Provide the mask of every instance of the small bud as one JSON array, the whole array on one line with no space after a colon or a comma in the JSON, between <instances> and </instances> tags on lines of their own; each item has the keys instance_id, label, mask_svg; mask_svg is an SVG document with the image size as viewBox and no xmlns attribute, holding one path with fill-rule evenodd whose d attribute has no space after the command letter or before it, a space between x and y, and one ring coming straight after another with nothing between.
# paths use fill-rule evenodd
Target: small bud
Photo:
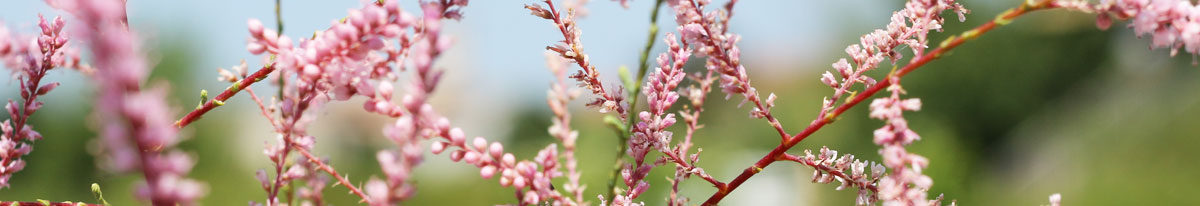
<instances>
[{"instance_id":1,"label":"small bud","mask_svg":"<svg viewBox=\"0 0 1200 206\"><path fill-rule=\"evenodd\" d=\"M265 170L260 169L256 171L256 179L261 183L263 188L266 189L270 188L271 184L268 176Z\"/></svg>"},{"instance_id":2,"label":"small bud","mask_svg":"<svg viewBox=\"0 0 1200 206\"><path fill-rule=\"evenodd\" d=\"M461 150L457 150L450 153L450 159L455 162L456 162L460 161L463 157L465 153L465 151Z\"/></svg>"},{"instance_id":3,"label":"small bud","mask_svg":"<svg viewBox=\"0 0 1200 206\"><path fill-rule=\"evenodd\" d=\"M438 141L439 142L434 142L431 146L431 150L433 154L438 154L442 153L445 149L446 148L446 144L447 143Z\"/></svg>"},{"instance_id":4,"label":"small bud","mask_svg":"<svg viewBox=\"0 0 1200 206\"><path fill-rule=\"evenodd\" d=\"M515 165L515 159L514 155L510 153L507 153L503 155L502 160L503 165L511 167L511 166Z\"/></svg>"},{"instance_id":5,"label":"small bud","mask_svg":"<svg viewBox=\"0 0 1200 206\"><path fill-rule=\"evenodd\" d=\"M479 152L473 151L467 151L463 157L463 160L467 163L469 163L473 164L477 163L480 159L481 154Z\"/></svg>"},{"instance_id":6,"label":"small bud","mask_svg":"<svg viewBox=\"0 0 1200 206\"><path fill-rule=\"evenodd\" d=\"M533 5L526 5L525 8L530 10L532 15L543 18L549 20L554 20L553 13L541 7L540 5L535 4Z\"/></svg>"},{"instance_id":7,"label":"small bud","mask_svg":"<svg viewBox=\"0 0 1200 206\"><path fill-rule=\"evenodd\" d=\"M262 35L264 29L263 25L261 21L257 19L249 19L247 23L249 28L249 32L250 32L252 36L259 37Z\"/></svg>"},{"instance_id":8,"label":"small bud","mask_svg":"<svg viewBox=\"0 0 1200 206\"><path fill-rule=\"evenodd\" d=\"M495 174L497 170L498 169L494 166L489 165L482 168L481 167L480 173L481 177L485 179L489 179L493 177Z\"/></svg>"},{"instance_id":9,"label":"small bud","mask_svg":"<svg viewBox=\"0 0 1200 206\"><path fill-rule=\"evenodd\" d=\"M490 155L495 158L500 158L503 154L503 150L504 152L503 146L498 142L493 142L490 146L489 151Z\"/></svg>"},{"instance_id":10,"label":"small bud","mask_svg":"<svg viewBox=\"0 0 1200 206\"><path fill-rule=\"evenodd\" d=\"M775 105L775 103L774 103L777 97L774 93L770 93L766 101L767 107L774 107Z\"/></svg>"},{"instance_id":11,"label":"small bud","mask_svg":"<svg viewBox=\"0 0 1200 206\"><path fill-rule=\"evenodd\" d=\"M37 91L37 95L44 95L55 88L61 84L57 82L55 82L53 83L45 84L40 87Z\"/></svg>"},{"instance_id":12,"label":"small bud","mask_svg":"<svg viewBox=\"0 0 1200 206\"><path fill-rule=\"evenodd\" d=\"M1100 30L1106 30L1111 27L1112 23L1112 19L1111 18L1108 14L1104 13L1097 14L1096 25Z\"/></svg>"},{"instance_id":13,"label":"small bud","mask_svg":"<svg viewBox=\"0 0 1200 206\"><path fill-rule=\"evenodd\" d=\"M834 88L838 88L838 82L830 72L827 71L822 75L821 82L829 86Z\"/></svg>"},{"instance_id":14,"label":"small bud","mask_svg":"<svg viewBox=\"0 0 1200 206\"><path fill-rule=\"evenodd\" d=\"M514 188L524 188L526 185L526 178L523 176L518 175L514 177L513 180L512 184Z\"/></svg>"}]
</instances>

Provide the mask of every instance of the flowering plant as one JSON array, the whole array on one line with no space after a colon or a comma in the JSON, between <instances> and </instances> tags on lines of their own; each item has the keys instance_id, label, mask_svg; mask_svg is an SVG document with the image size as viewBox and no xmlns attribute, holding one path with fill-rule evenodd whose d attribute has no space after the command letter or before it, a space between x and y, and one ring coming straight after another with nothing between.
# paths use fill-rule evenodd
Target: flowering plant
<instances>
[{"instance_id":1,"label":"flowering plant","mask_svg":"<svg viewBox=\"0 0 1200 206\"><path fill-rule=\"evenodd\" d=\"M431 100L448 70L438 59L456 46L445 25L467 17L469 0L421 0L411 9L394 0L368 1L309 37L285 36L276 0L277 28L270 29L259 19L247 19L246 51L263 59L255 72L246 60L229 69L218 69L218 80L231 84L211 100L203 90L200 105L176 120L166 96L166 82L147 83L151 67L127 18L125 0L47 0L48 5L68 13L73 20L39 18L40 35L23 37L0 26L0 55L19 83L20 101L10 101L6 107L10 120L0 124L0 189L8 186L10 178L29 164L21 158L32 153L34 141L44 138L28 122L44 104L37 99L61 84L41 82L49 70L68 67L91 78L98 93L94 110L102 168L115 172L142 174L134 195L151 205L194 205L212 188L187 176L196 162L194 156L179 148L181 131L227 103L238 93L246 93L270 127L275 141L262 149L270 165L254 174L265 195L250 205L326 205L325 189L343 186L360 203L370 205L397 205L414 197L420 188L413 177L429 153L477 168L479 176L511 189L517 205L659 205L660 201L641 197L653 186L670 190L665 205L716 205L775 162L793 162L813 169L811 182L837 184L836 190L853 189L857 205L956 205L952 197L929 195L935 179L925 173L931 160L906 148L922 139L903 114L923 109L922 100L910 96L901 83L904 76L935 60L947 57L948 52L1028 13L1056 9L1095 14L1097 27L1108 30L1115 20L1129 20L1136 36L1151 34L1152 48L1168 48L1173 56L1181 49L1195 56L1200 50L1200 6L1181 0L1106 0L1095 3L1069 0L1028 0L980 25L933 45L930 34L945 31L946 14L964 22L970 10L955 0L911 0L892 14L886 26L864 35L844 50L849 58L840 58L815 81L834 90L821 101L811 122L795 127L780 120L778 94L760 91L751 81L753 66L743 63L739 41L743 38L729 29L738 0L715 4L708 0L654 0L649 37L636 71L621 70L618 81L607 80L583 47L584 35L577 20L587 14L586 0L526 2L525 11L553 25L555 38L545 49L546 65L554 78L545 101L553 114L547 131L552 140L531 156L522 156L497 140L471 135L444 115ZM764 120L778 136L780 142L733 177L716 176L700 166L702 146L692 140L703 126L701 116L715 84L727 99L749 108L748 117ZM381 127L383 137L395 145L373 152L381 176L353 178L337 169L334 161L315 152L319 138L308 131L327 106L357 98L364 99L361 109L391 122ZM614 129L618 140L617 158L605 184L589 191L582 180L585 175L578 157L580 130L574 128L569 104L578 97L604 116L604 123ZM885 123L872 132L880 159L873 161L825 147L795 153L791 149L869 98L868 117ZM651 50L659 39L657 24L660 6L671 12L676 29L661 36L666 50L650 62ZM715 188L701 203L684 196L680 184L690 179ZM651 171L658 166L675 166L667 184L652 183ZM279 88L274 95L263 98L250 87L264 80ZM94 205L105 204L2 201L0 205ZM693 73L685 72L692 59L703 59L703 70ZM1063 197L1052 193L1048 204L1057 206ZM78 41L91 57L81 62ZM672 130L684 130L681 139ZM619 1L627 9L631 1Z\"/></svg>"}]
</instances>

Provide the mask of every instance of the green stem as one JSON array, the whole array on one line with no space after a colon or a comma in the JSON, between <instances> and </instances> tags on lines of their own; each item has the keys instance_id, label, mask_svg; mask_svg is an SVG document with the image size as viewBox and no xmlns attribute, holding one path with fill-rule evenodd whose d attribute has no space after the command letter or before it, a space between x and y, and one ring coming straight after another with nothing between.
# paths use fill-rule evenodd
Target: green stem
<instances>
[{"instance_id":1,"label":"green stem","mask_svg":"<svg viewBox=\"0 0 1200 206\"><path fill-rule=\"evenodd\" d=\"M279 35L283 34L284 25L282 20L281 9L281 0L275 0L275 13L277 21L277 31ZM278 97L283 98L285 80L286 78L284 76L280 75L277 83L279 84ZM284 71L280 70L281 74Z\"/></svg>"},{"instance_id":2,"label":"green stem","mask_svg":"<svg viewBox=\"0 0 1200 206\"><path fill-rule=\"evenodd\" d=\"M639 60L639 68L637 72L637 78L628 95L630 100L629 107L631 112L636 108L641 90L641 85L646 75L649 65L649 57L658 33L658 28L657 24L659 9L665 0L656 0L650 18L650 26L646 43L641 53ZM632 127L636 121L635 115L631 115L626 121L625 129L619 133L618 144L619 148L616 153L615 161L612 172L610 174L610 181L607 192L608 192L607 198L611 201L617 195L616 186L619 181L618 177L623 167L623 158L628 147L627 143L632 134Z\"/></svg>"}]
</instances>

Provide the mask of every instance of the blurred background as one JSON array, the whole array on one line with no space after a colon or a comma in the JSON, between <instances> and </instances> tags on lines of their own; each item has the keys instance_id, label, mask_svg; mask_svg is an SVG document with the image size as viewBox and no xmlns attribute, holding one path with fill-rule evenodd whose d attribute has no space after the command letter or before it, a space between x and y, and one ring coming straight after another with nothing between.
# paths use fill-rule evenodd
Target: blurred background
<instances>
[{"instance_id":1,"label":"blurred background","mask_svg":"<svg viewBox=\"0 0 1200 206\"><path fill-rule=\"evenodd\" d=\"M1200 75L1193 56L1170 57L1167 50L1148 50L1150 40L1137 38L1121 25L1107 31L1096 30L1092 15L1060 11L1033 13L967 44L905 77L908 96L922 98L923 111L906 113L912 127L924 138L908 148L932 160L926 173L936 180L930 195L942 194L964 205L1044 205L1051 193L1062 193L1067 205L1197 205L1200 143ZM469 134L501 142L525 160L554 139L546 133L552 115L545 105L545 92L553 78L544 65L544 47L562 39L548 21L531 16L522 6L537 1L472 1L462 21L446 23L456 44L436 63L448 73L432 100L436 108ZM742 59L761 94L776 93L779 97L774 113L789 131L800 131L816 115L821 98L833 92L817 80L860 35L885 26L892 11L903 8L903 0L856 0L852 1L740 1L735 9L730 32L741 34ZM129 1L130 24L145 38L145 49L156 67L151 82L169 82L179 117L197 103L199 90L219 91L227 85L216 81L216 67L229 68L245 58L254 69L263 61L245 51L246 19L257 18L274 28L273 0L216 0L208 1ZM113 205L139 205L130 191L141 174L116 174L97 169L94 125L91 121L93 84L79 73L63 70L50 73L49 81L62 82L61 87L42 99L47 104L30 121L45 137L26 158L28 166L13 177L10 188L0 189L0 201L50 200L95 202L88 185L98 182ZM188 139L179 146L199 159L190 176L209 186L204 205L241 205L266 199L253 171L272 167L262 152L265 141L273 143L275 135L244 93L182 132ZM695 145L704 149L699 164L718 179L728 181L779 143L766 121L748 118L747 109L715 92L709 97ZM381 127L392 120L361 111L362 98L328 104L311 130L318 140L316 154L331 158L333 165L358 183L380 174L374 151L396 148L381 136ZM587 51L608 82L615 82L618 66L634 68L647 31L652 0L634 0L628 10L609 0L589 3L590 15L579 21ZM418 195L408 205L489 205L513 203L512 190L498 186L495 179L481 179L473 166L450 162L446 155L429 155L415 173ZM836 185L810 184L811 168L782 161L769 167L730 195L725 205L853 205L855 191L834 191ZM603 192L616 148L615 134L601 123L602 115L576 101L572 106L574 128L581 132L579 153L588 199ZM791 150L796 153L825 146L869 160L880 160L870 132L883 124L867 117L867 109L859 106ZM285 35L308 36L362 3L354 1L293 0L282 3ZM0 18L10 29L24 33L36 32L36 14L62 15L39 1L7 1L0 9ZM964 24L948 20L944 33L931 34L932 43L975 26L1023 1L961 0L972 11ZM648 178L653 187L639 199L651 205L664 205L672 166L659 167ZM708 183L693 178L683 184L683 194L698 204L715 191ZM330 187L324 196L334 205L355 205L357 200L342 187ZM663 7L660 28L673 33L673 11ZM15 81L7 77L0 98L18 98ZM702 71L703 61L695 57L686 70ZM267 83L254 86L265 95L275 90ZM664 51L659 34L653 54ZM405 1L405 8L414 13L415 1ZM883 69L869 74L878 77L887 72ZM681 135L682 123L672 129Z\"/></svg>"}]
</instances>

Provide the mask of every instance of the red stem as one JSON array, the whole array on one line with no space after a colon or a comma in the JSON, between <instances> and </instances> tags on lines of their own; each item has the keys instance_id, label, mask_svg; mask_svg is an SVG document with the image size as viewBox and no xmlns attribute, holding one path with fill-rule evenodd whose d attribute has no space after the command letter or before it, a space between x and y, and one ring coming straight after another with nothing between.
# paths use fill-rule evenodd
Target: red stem
<instances>
[{"instance_id":1,"label":"red stem","mask_svg":"<svg viewBox=\"0 0 1200 206\"><path fill-rule=\"evenodd\" d=\"M265 66L256 72L244 78L225 90L214 98L208 101L202 106L190 112L175 123L177 128L182 128L199 119L202 115L215 108L224 104L224 102L245 88L263 79L275 70L274 64ZM219 101L223 103L215 103Z\"/></svg>"},{"instance_id":2,"label":"red stem","mask_svg":"<svg viewBox=\"0 0 1200 206\"><path fill-rule=\"evenodd\" d=\"M39 202L0 202L0 206L104 206L106 205L98 204L79 203L71 202L49 202L45 203Z\"/></svg>"},{"instance_id":3,"label":"red stem","mask_svg":"<svg viewBox=\"0 0 1200 206\"><path fill-rule=\"evenodd\" d=\"M33 112L27 110L29 107L36 103L39 91L41 86L40 82L43 78L48 70L52 69L54 65L50 62L53 55L62 46L52 46L43 53L43 58L41 66L28 74L28 83L23 84L22 93L26 94L20 107L16 114L12 117L14 130L9 135L11 139L18 142L26 139L29 134L24 132L24 127L31 116ZM17 159L21 156L15 149L9 152L0 161L0 165L8 165L13 161ZM11 174L16 171L5 171L0 174Z\"/></svg>"},{"instance_id":4,"label":"red stem","mask_svg":"<svg viewBox=\"0 0 1200 206\"><path fill-rule=\"evenodd\" d=\"M1051 4L1024 5L1011 10L986 23L966 32L961 36L952 37L940 47L926 54L917 57L909 64L891 74L882 81L867 89L853 99L838 107L826 117L814 120L809 126L799 133L787 139L766 155L761 158L752 166L746 169L732 181L722 187L718 187L718 191L705 201L702 205L716 205L725 197L743 183L769 165L779 160L784 159L787 151L798 143L811 135L824 126L830 123L839 115L889 86L893 83L890 76L901 77L933 60L937 59L947 52L966 42L979 36L1028 12L1057 7Z\"/></svg>"}]
</instances>

